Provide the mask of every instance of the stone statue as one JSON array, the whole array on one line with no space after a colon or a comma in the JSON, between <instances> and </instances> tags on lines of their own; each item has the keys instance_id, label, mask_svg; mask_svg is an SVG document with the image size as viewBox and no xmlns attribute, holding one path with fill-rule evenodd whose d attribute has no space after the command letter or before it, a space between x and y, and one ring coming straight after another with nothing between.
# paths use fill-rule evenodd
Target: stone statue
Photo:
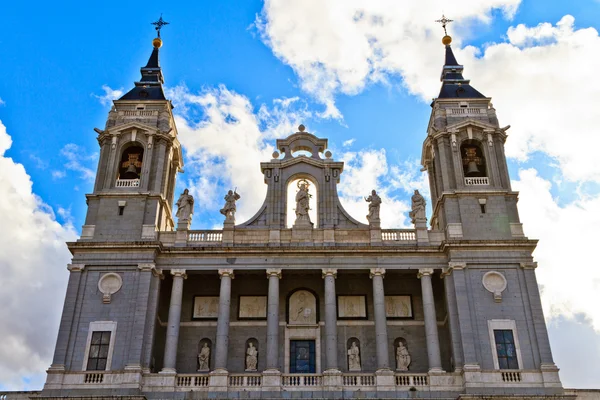
<instances>
[{"instance_id":1,"label":"stone statue","mask_svg":"<svg viewBox=\"0 0 600 400\"><path fill-rule=\"evenodd\" d=\"M194 200L193 196L189 195L189 190L186 188L179 198L176 204L178 208L176 215L179 221L190 221L193 211Z\"/></svg>"},{"instance_id":2,"label":"stone statue","mask_svg":"<svg viewBox=\"0 0 600 400\"><path fill-rule=\"evenodd\" d=\"M210 349L207 342L204 342L203 347L202 347L200 352L198 355L198 362L199 366L198 371L209 371Z\"/></svg>"},{"instance_id":3,"label":"stone statue","mask_svg":"<svg viewBox=\"0 0 600 400\"><path fill-rule=\"evenodd\" d=\"M426 202L422 195L420 195L419 191L415 190L413 195L411 199L412 201L412 210L409 214L412 223L415 224L417 220L426 220Z\"/></svg>"},{"instance_id":4,"label":"stone statue","mask_svg":"<svg viewBox=\"0 0 600 400\"><path fill-rule=\"evenodd\" d=\"M353 341L351 347L347 350L348 356L348 367L350 372L357 372L361 371L360 355L360 351L358 346L357 346L355 341Z\"/></svg>"},{"instance_id":5,"label":"stone statue","mask_svg":"<svg viewBox=\"0 0 600 400\"><path fill-rule=\"evenodd\" d=\"M365 201L369 203L369 212L367 216L366 216L369 223L373 223L380 222L380 216L379 218L380 210L380 206L382 202L381 198L377 194L375 190L372 190L371 195L366 198L365 197Z\"/></svg>"},{"instance_id":6,"label":"stone statue","mask_svg":"<svg viewBox=\"0 0 600 400\"><path fill-rule=\"evenodd\" d=\"M400 341L396 350L396 357L397 371L408 371L408 368L411 362L411 357L406 347L402 341Z\"/></svg>"},{"instance_id":7,"label":"stone statue","mask_svg":"<svg viewBox=\"0 0 600 400\"><path fill-rule=\"evenodd\" d=\"M245 371L256 371L257 369L257 358L258 352L256 348L252 342L250 342L248 348L246 352L246 367Z\"/></svg>"},{"instance_id":8,"label":"stone statue","mask_svg":"<svg viewBox=\"0 0 600 400\"><path fill-rule=\"evenodd\" d=\"M226 222L235 222L236 202L241 196L235 191L229 190L227 195L224 198L226 202L224 206L219 212L226 217Z\"/></svg>"},{"instance_id":9,"label":"stone statue","mask_svg":"<svg viewBox=\"0 0 600 400\"><path fill-rule=\"evenodd\" d=\"M309 201L312 196L309 192L308 184L305 180L298 182L298 187L299 189L296 195L296 208L295 212L296 214L296 218L295 225L308 225L312 226L312 222L310 221L310 217L308 213L310 209Z\"/></svg>"}]
</instances>

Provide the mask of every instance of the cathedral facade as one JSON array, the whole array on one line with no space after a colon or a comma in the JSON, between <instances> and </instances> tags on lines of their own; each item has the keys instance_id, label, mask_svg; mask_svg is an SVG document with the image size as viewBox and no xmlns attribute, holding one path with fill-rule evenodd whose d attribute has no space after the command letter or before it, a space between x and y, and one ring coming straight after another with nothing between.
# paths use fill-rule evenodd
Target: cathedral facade
<instances>
[{"instance_id":1,"label":"cathedral facade","mask_svg":"<svg viewBox=\"0 0 600 400\"><path fill-rule=\"evenodd\" d=\"M347 212L339 201L337 186L343 177L344 163L333 159L327 140L310 134L302 124L288 138L277 140L274 156L257 166L267 186L266 198L249 221L235 221L236 203L244 193L228 192L224 200L222 230L190 230L194 210L200 207L187 190L176 194L176 176L184 164L170 101L165 96L158 52L163 42L157 37L139 83L113 104L104 129L97 129L100 157L93 193L87 195L88 212L80 240L68 244L73 257L56 348L41 398L102 398L157 399L219 398L469 398L495 396L502 398L574 398L564 392L551 352L532 255L538 241L525 237L517 210L518 193L512 191L504 151L507 127L501 127L490 99L473 88L453 54L449 37L444 37L445 55L439 96L434 100L422 152L422 164L429 177L432 212L430 222L425 215L426 200L416 191L412 198L412 229L381 229L379 211L383 206L375 188L365 188L368 224L360 223Z\"/></svg>"}]
</instances>

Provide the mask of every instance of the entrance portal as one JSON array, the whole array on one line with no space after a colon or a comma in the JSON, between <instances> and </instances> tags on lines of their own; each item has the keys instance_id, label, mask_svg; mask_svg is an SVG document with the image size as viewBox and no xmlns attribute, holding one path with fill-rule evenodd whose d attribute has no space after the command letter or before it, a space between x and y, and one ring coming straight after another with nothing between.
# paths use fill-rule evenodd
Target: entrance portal
<instances>
[{"instance_id":1,"label":"entrance portal","mask_svg":"<svg viewBox=\"0 0 600 400\"><path fill-rule=\"evenodd\" d=\"M315 340L290 340L290 373L316 373L315 359Z\"/></svg>"}]
</instances>

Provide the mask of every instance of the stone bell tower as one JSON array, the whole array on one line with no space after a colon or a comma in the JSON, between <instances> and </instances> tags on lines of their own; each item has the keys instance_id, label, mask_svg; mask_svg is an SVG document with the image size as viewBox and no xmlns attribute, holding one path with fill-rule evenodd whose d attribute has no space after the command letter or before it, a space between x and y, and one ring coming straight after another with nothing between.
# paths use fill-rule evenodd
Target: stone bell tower
<instances>
[{"instance_id":1,"label":"stone bell tower","mask_svg":"<svg viewBox=\"0 0 600 400\"><path fill-rule=\"evenodd\" d=\"M153 42L153 49L146 66L141 68L141 78L129 92L113 102L104 130L96 129L100 150L98 169L93 193L87 195L88 210L81 239L97 241L156 240L156 232L174 230L172 207L176 174L183 166L181 149L173 116L171 102L165 98L162 85L164 80L159 61L159 52L162 42L159 35Z\"/></svg>"},{"instance_id":2,"label":"stone bell tower","mask_svg":"<svg viewBox=\"0 0 600 400\"><path fill-rule=\"evenodd\" d=\"M517 210L517 193L511 189L504 149L504 144L507 137L506 132L510 126L500 127L491 99L482 94L470 85L470 80L463 78L463 66L458 64L451 47L451 37L446 35L443 40L445 47L445 61L441 75L442 86L439 95L431 103L432 111L422 152L422 163L429 175L433 212L431 222L432 228L446 231L448 239L506 239L524 237Z\"/></svg>"}]
</instances>

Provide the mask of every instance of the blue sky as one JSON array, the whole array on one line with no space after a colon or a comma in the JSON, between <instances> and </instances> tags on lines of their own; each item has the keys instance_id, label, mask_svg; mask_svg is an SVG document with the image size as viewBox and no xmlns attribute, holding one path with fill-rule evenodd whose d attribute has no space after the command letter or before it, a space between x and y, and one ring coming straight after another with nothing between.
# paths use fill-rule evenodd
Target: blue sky
<instances>
[{"instance_id":1,"label":"blue sky","mask_svg":"<svg viewBox=\"0 0 600 400\"><path fill-rule=\"evenodd\" d=\"M584 335L591 350L580 354L592 363L600 353L600 311L596 309L600 278L592 248L596 222L600 223L600 167L596 165L594 149L600 133L590 116L600 91L596 73L600 69L599 0L560 1L498 0L396 2L311 1L290 3L239 1L198 1L187 4L104 2L82 6L80 2L10 4L3 5L3 34L0 38L0 122L0 155L4 166L0 172L0 188L5 194L0 210L14 234L5 233L14 248L32 249L40 260L7 256L12 250L0 248L0 265L14 281L13 305L0 313L2 321L29 300L23 299L29 290L17 276L43 276L29 319L43 314L48 337L38 341L33 325L7 323L0 333L15 340L22 352L18 368L0 361L0 388L39 388L50 361L66 278L65 265L70 258L61 241L73 239L80 231L86 213L85 193L91 193L98 152L94 127L103 128L110 103L107 93L129 90L149 56L154 31L150 23L162 13L171 24L163 29L162 67L178 116L180 137L185 149L186 174L179 176L179 188L190 187L199 201L193 225L197 229L217 227L222 221L219 211L223 191L235 186L245 188L238 218L249 217L260 207L263 188L258 163L270 154L275 138L288 135L300 121L318 136L328 138L334 156L347 162L342 196L345 206L359 218L364 210L359 196L376 186L385 194L389 226L405 226L409 196L413 188L427 189L418 164L430 111L429 100L437 94L443 56L442 29L433 22L443 12L456 21L449 26L457 56L473 86L493 99L502 125L512 124L507 145L511 177L521 194L520 211L528 236L540 239L538 275L555 354L565 386L591 386L600 381L600 373L584 368L566 343ZM14 359L15 355L0 345L0 360ZM39 239L43 231L54 239L51 244ZM25 206L12 216L19 198ZM581 277L587 277L585 287L579 287Z\"/></svg>"}]
</instances>

